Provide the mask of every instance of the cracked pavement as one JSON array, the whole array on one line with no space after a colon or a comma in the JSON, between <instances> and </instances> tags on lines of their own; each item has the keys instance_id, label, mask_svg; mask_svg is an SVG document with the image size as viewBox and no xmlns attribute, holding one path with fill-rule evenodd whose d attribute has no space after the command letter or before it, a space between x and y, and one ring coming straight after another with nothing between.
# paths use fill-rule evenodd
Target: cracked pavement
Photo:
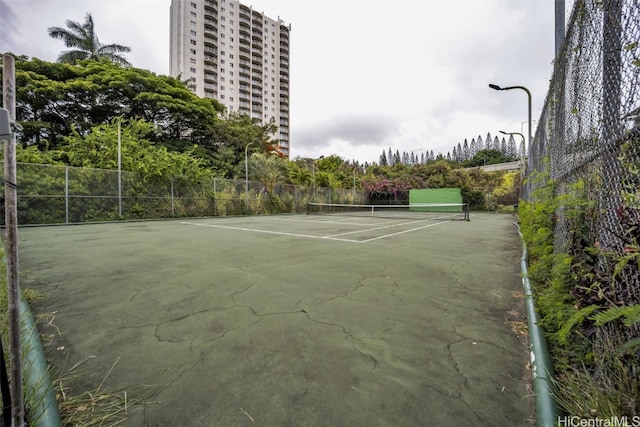
<instances>
[{"instance_id":1,"label":"cracked pavement","mask_svg":"<svg viewBox=\"0 0 640 427\"><path fill-rule=\"evenodd\" d=\"M113 391L127 391L130 400L144 397L144 403L131 406L123 426L510 426L529 425L533 402L526 388L528 352L506 322L506 313L518 306L520 242L508 215L476 214L469 223L452 222L387 239L360 244L188 226L172 221L25 228L19 229L22 287L35 288L44 296L31 307L35 315L54 312L57 331L42 330L53 337L46 354L58 367L90 357L87 374L75 381L77 389L94 389L108 376L103 386ZM248 218L208 219L240 224ZM268 224L293 227L284 220Z\"/></svg>"}]
</instances>

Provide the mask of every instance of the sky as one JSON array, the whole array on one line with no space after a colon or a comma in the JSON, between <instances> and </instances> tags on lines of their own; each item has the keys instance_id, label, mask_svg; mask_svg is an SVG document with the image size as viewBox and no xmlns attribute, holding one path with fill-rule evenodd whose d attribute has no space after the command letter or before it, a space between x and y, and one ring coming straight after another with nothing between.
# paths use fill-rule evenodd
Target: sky
<instances>
[{"instance_id":1,"label":"sky","mask_svg":"<svg viewBox=\"0 0 640 427\"><path fill-rule=\"evenodd\" d=\"M527 95L523 90L498 91L488 88L489 83L505 86L526 86L532 94L533 134L543 106L552 72L555 46L554 1L542 0L249 0L241 2L271 18L279 18L290 26L290 156L316 158L333 154L362 163L378 162L381 153L389 149L420 154L428 150L446 155L459 143L488 134L502 136L499 131L527 133L528 120ZM172 0L0 0L0 51L55 61L65 47L62 41L48 37L47 28L54 26L64 27L67 20L83 23L86 13L91 13L101 42L122 44L133 48L126 58L136 67L150 70L161 75L169 75L169 8ZM571 0L566 2L566 18L570 15Z\"/></svg>"}]
</instances>

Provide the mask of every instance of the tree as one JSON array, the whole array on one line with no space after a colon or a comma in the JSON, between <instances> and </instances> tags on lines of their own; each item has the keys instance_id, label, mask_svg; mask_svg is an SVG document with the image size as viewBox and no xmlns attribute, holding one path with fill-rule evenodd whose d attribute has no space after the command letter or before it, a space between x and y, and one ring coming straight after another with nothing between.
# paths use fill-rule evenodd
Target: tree
<instances>
[{"instance_id":1,"label":"tree","mask_svg":"<svg viewBox=\"0 0 640 427\"><path fill-rule=\"evenodd\" d=\"M83 24L69 20L66 21L66 25L69 29L68 30L61 27L52 27L48 28L49 35L53 38L62 40L66 47L74 49L62 52L58 58L58 62L64 63L75 64L82 60L88 59L97 60L106 59L112 62L125 66L131 65L124 57L118 54L132 51L129 47L117 44L111 44L105 45L100 42L94 28L94 23L91 14L87 13Z\"/></svg>"},{"instance_id":2,"label":"tree","mask_svg":"<svg viewBox=\"0 0 640 427\"><path fill-rule=\"evenodd\" d=\"M387 166L388 164L386 154L384 149L380 157L379 162L381 166Z\"/></svg>"},{"instance_id":3,"label":"tree","mask_svg":"<svg viewBox=\"0 0 640 427\"><path fill-rule=\"evenodd\" d=\"M263 183L265 192L271 195L274 191L276 183L283 181L287 170L285 160L277 156L268 156L262 153L253 153L249 160L249 175L251 179L259 181Z\"/></svg>"}]
</instances>

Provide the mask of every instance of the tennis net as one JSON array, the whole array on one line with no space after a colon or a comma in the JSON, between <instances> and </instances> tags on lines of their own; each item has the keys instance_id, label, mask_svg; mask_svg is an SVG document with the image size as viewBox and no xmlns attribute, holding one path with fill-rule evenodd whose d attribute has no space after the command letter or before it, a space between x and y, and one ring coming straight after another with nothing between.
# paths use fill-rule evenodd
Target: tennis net
<instances>
[{"instance_id":1,"label":"tennis net","mask_svg":"<svg viewBox=\"0 0 640 427\"><path fill-rule=\"evenodd\" d=\"M429 219L438 220L464 220L469 221L469 213L468 204L464 203L420 203L400 205L366 205L344 204L307 203L307 214L312 215L336 215L393 218Z\"/></svg>"}]
</instances>

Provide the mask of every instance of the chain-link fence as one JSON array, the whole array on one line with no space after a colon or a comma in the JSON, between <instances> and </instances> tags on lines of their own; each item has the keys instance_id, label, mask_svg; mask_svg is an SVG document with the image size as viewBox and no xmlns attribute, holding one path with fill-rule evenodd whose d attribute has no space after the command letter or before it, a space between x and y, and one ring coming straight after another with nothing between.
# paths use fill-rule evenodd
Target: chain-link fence
<instances>
[{"instance_id":1,"label":"chain-link fence","mask_svg":"<svg viewBox=\"0 0 640 427\"><path fill-rule=\"evenodd\" d=\"M306 213L307 202L338 203L367 203L367 194L360 190L277 184L270 188L259 182L213 178L204 182L196 182L180 177L142 182L136 174L121 171L120 178L117 171L52 165L17 163L18 205L18 220L20 225L93 222L123 219L139 219L289 213ZM4 211L1 216L4 225Z\"/></svg>"},{"instance_id":2,"label":"chain-link fence","mask_svg":"<svg viewBox=\"0 0 640 427\"><path fill-rule=\"evenodd\" d=\"M583 279L571 291L582 308L594 304L604 309L615 307L629 307L640 303L640 283L638 246L640 235L640 3L636 0L576 0L568 25L562 52L556 59L553 77L533 143L528 154L527 179L523 187L523 199L528 200L541 181L532 178L542 172L550 178L562 203L555 216L554 249L556 253L567 253L576 259L582 253L580 260L593 276ZM633 343L640 338L638 322L626 326L621 322L611 322L592 330L591 340L603 339L620 344ZM631 366L640 367L640 345L623 357L632 359Z\"/></svg>"}]
</instances>

